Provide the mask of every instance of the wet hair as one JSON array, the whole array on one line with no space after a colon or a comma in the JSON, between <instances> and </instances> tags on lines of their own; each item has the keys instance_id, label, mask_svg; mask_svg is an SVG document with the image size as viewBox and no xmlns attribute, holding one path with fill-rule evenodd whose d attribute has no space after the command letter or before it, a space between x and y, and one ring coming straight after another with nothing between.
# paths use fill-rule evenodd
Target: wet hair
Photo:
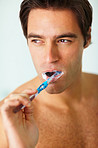
<instances>
[{"instance_id":1,"label":"wet hair","mask_svg":"<svg viewBox=\"0 0 98 148\"><path fill-rule=\"evenodd\" d=\"M21 2L20 13L20 19L23 30L24 35L27 39L27 30L28 18L29 14L32 9L44 9L61 10L68 9L72 11L76 16L78 21L78 24L81 30L82 34L84 38L84 47L86 44L87 40L90 36L90 34L88 34L89 28L91 27L92 23L92 7L89 2L88 0L23 0L22 4Z\"/></svg>"}]
</instances>

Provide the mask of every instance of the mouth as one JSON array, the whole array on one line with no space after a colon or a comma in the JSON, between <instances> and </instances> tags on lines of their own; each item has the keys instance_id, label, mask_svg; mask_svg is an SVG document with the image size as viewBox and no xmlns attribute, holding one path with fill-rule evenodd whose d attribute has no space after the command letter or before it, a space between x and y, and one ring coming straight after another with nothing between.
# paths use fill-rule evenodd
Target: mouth
<instances>
[{"instance_id":1,"label":"mouth","mask_svg":"<svg viewBox=\"0 0 98 148\"><path fill-rule=\"evenodd\" d=\"M57 72L59 74L55 76L51 82L54 82L61 77L64 73L61 71L53 70L55 71L49 71L42 73L42 76L44 80L46 80L56 73Z\"/></svg>"}]
</instances>

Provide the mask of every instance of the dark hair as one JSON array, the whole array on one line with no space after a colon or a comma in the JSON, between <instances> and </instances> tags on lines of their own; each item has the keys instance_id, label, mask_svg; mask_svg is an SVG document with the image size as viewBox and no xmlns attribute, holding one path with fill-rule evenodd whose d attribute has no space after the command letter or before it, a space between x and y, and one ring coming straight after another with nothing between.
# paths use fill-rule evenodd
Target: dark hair
<instances>
[{"instance_id":1,"label":"dark hair","mask_svg":"<svg viewBox=\"0 0 98 148\"><path fill-rule=\"evenodd\" d=\"M89 27L91 27L92 23L92 7L88 1L89 0L23 0L22 4L21 2L20 17L21 23L23 30L23 32L26 38L27 38L27 30L28 16L31 10L34 9L40 8L41 9L54 9L52 10L58 9L62 10L67 9L71 9L69 10L73 11L77 18L79 26L81 30L82 34L84 38L84 45L86 45L86 41L89 36L88 31L89 31Z\"/></svg>"}]
</instances>

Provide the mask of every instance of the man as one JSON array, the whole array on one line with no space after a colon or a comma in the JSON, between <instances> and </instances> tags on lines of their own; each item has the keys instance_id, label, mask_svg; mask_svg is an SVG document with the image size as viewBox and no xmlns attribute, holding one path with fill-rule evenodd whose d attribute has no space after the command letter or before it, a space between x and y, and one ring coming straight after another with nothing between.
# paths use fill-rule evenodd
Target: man
<instances>
[{"instance_id":1,"label":"man","mask_svg":"<svg viewBox=\"0 0 98 148\"><path fill-rule=\"evenodd\" d=\"M24 0L21 5L20 18L24 34L27 39L27 41L34 64L39 76L23 85L18 88L1 102L1 106L0 137L0 148L17 148L61 148L98 148L98 95L97 91L98 85L98 76L81 72L82 62L82 58L83 50L88 47L91 42L91 35L92 13L92 8L87 0L43 0ZM60 71L64 73L58 80L54 81L30 103L29 97L37 92L36 88L44 81L43 74L48 78L55 72L53 71ZM25 108L16 113L12 112L18 105L22 104L26 106Z\"/></svg>"}]
</instances>

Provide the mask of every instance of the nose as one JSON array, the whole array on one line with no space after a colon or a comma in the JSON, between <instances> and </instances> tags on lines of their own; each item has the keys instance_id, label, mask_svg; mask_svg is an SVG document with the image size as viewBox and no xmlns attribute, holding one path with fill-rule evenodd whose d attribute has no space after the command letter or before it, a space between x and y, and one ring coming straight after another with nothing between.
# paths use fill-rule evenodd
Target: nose
<instances>
[{"instance_id":1,"label":"nose","mask_svg":"<svg viewBox=\"0 0 98 148\"><path fill-rule=\"evenodd\" d=\"M52 44L53 45L48 45L46 48L46 62L49 63L54 63L59 61L60 57L59 52L57 46Z\"/></svg>"}]
</instances>

